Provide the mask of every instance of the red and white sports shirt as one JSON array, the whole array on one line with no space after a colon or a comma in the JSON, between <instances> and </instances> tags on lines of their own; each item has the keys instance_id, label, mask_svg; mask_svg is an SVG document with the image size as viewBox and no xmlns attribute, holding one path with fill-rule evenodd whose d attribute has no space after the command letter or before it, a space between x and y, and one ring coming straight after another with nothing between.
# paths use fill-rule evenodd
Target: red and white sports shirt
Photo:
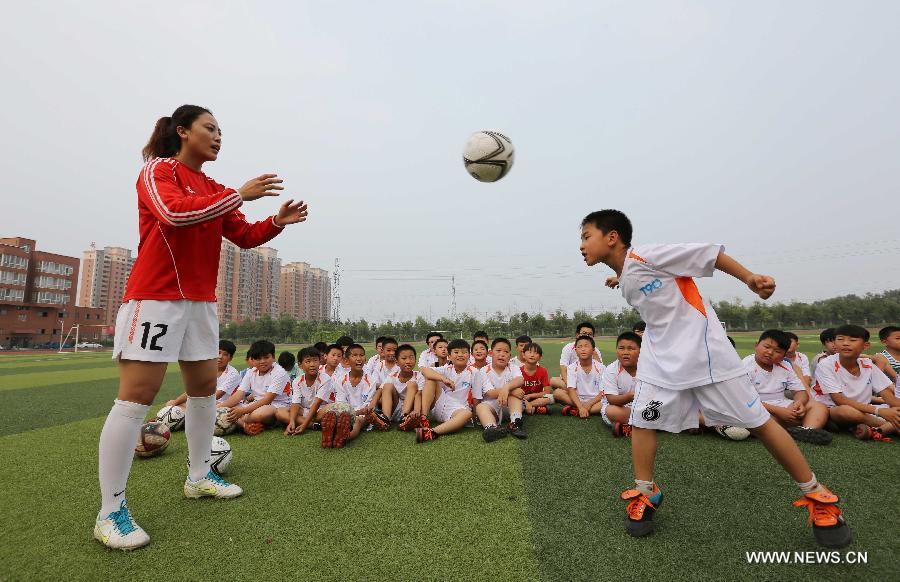
<instances>
[{"instance_id":1,"label":"red and white sports shirt","mask_svg":"<svg viewBox=\"0 0 900 582\"><path fill-rule=\"evenodd\" d=\"M864 404L870 404L873 396L892 386L888 377L868 359L858 358L859 375L855 376L840 364L840 354L835 354L821 360L815 370L815 384L813 388L815 398L829 406L835 405L829 394L842 393L849 399Z\"/></svg>"},{"instance_id":2,"label":"red and white sports shirt","mask_svg":"<svg viewBox=\"0 0 900 582\"><path fill-rule=\"evenodd\" d=\"M194 171L172 158L155 158L144 165L137 182L140 239L137 258L128 281L123 300L173 300L216 301L215 290L218 272L221 241L223 237L243 248L251 248L264 244L284 230L274 224L274 217L250 224L239 210L242 200L237 190L222 186L201 172Z\"/></svg>"},{"instance_id":3,"label":"red and white sports shirt","mask_svg":"<svg viewBox=\"0 0 900 582\"><path fill-rule=\"evenodd\" d=\"M633 393L635 386L635 378L622 367L620 362L617 360L604 369L601 378L601 390L607 394L622 395Z\"/></svg>"},{"instance_id":4,"label":"red and white sports shirt","mask_svg":"<svg viewBox=\"0 0 900 582\"><path fill-rule=\"evenodd\" d=\"M740 358L728 340L726 333L710 303L701 297L693 278L712 276L719 253L725 249L722 245L701 243L655 244L636 246L629 249L619 280L622 295L647 323L637 369L637 378L652 385L673 390L689 389L735 378L746 374Z\"/></svg>"}]
</instances>

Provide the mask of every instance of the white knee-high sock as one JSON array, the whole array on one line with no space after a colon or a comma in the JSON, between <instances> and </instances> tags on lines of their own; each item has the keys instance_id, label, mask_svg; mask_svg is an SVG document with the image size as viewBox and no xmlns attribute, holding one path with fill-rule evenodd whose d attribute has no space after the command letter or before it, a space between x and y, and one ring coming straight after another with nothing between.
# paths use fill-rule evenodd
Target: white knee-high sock
<instances>
[{"instance_id":1,"label":"white knee-high sock","mask_svg":"<svg viewBox=\"0 0 900 582\"><path fill-rule=\"evenodd\" d=\"M99 446L99 476L102 504L99 519L104 519L112 512L117 511L125 498L124 494L134 455L134 450L140 434L140 429L149 406L116 399L101 432Z\"/></svg>"},{"instance_id":2,"label":"white knee-high sock","mask_svg":"<svg viewBox=\"0 0 900 582\"><path fill-rule=\"evenodd\" d=\"M207 397L188 397L185 422L185 433L188 446L189 472L189 477L193 482L205 478L209 471L211 459L211 444L214 433L216 410L215 397L211 395Z\"/></svg>"}]
</instances>

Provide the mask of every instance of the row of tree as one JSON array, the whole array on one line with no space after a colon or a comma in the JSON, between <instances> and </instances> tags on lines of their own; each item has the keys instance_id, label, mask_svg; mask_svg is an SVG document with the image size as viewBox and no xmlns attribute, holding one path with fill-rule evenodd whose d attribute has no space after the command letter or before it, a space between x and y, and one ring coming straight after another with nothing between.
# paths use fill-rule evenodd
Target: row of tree
<instances>
[{"instance_id":1,"label":"row of tree","mask_svg":"<svg viewBox=\"0 0 900 582\"><path fill-rule=\"evenodd\" d=\"M578 310L571 316L560 310L549 315L521 313L505 316L499 313L483 321L468 314L455 319L441 318L431 322L420 316L415 321L370 323L364 319L344 322L296 320L285 314L274 320L268 315L256 320L227 324L221 328L221 337L243 342L263 337L276 342L305 343L334 340L341 335L348 335L359 341L371 341L378 336L392 336L401 341L423 340L428 331L439 330L452 337L471 337L475 331L484 330L492 337L501 336L514 337L523 333L537 337L566 337L574 334L576 323L589 320L596 326L598 335L613 335L630 328L640 318L634 309L624 309L617 312L604 312L594 315ZM785 329L819 329L849 323L861 324L868 327L900 322L900 289L862 296L848 295L809 303L801 302L768 304L759 302L744 306L739 300L714 303L716 311L729 330L749 331L775 327Z\"/></svg>"}]
</instances>

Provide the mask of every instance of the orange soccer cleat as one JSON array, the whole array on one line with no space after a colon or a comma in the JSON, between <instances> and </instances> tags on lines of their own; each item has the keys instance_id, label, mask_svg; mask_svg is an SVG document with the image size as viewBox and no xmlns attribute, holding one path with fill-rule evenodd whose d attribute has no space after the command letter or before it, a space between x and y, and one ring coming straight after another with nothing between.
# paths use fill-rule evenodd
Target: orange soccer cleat
<instances>
[{"instance_id":1,"label":"orange soccer cleat","mask_svg":"<svg viewBox=\"0 0 900 582\"><path fill-rule=\"evenodd\" d=\"M332 448L335 434L335 430L337 422L337 414L333 411L329 411L322 417L321 426L322 438L321 443L323 448Z\"/></svg>"},{"instance_id":2,"label":"orange soccer cleat","mask_svg":"<svg viewBox=\"0 0 900 582\"><path fill-rule=\"evenodd\" d=\"M654 483L654 491L652 495L648 496L636 489L630 489L621 493L620 498L629 502L626 509L626 532L633 537L641 537L651 534L654 530L653 518L663 499L663 493Z\"/></svg>"},{"instance_id":3,"label":"orange soccer cleat","mask_svg":"<svg viewBox=\"0 0 900 582\"><path fill-rule=\"evenodd\" d=\"M794 507L806 507L809 513L809 521L813 526L814 537L821 546L832 548L839 548L848 545L852 540L852 532L843 517L840 509L837 505L839 498L823 486L818 490L804 494L803 498L793 502Z\"/></svg>"},{"instance_id":4,"label":"orange soccer cleat","mask_svg":"<svg viewBox=\"0 0 900 582\"><path fill-rule=\"evenodd\" d=\"M249 422L244 424L243 429L244 433L250 436L258 435L265 429L265 425L263 423L255 422Z\"/></svg>"},{"instance_id":5,"label":"orange soccer cleat","mask_svg":"<svg viewBox=\"0 0 900 582\"><path fill-rule=\"evenodd\" d=\"M345 445L349 434L351 430L351 426L352 420L350 414L343 411L338 417L336 423L336 430L333 443L333 448L343 448Z\"/></svg>"}]
</instances>

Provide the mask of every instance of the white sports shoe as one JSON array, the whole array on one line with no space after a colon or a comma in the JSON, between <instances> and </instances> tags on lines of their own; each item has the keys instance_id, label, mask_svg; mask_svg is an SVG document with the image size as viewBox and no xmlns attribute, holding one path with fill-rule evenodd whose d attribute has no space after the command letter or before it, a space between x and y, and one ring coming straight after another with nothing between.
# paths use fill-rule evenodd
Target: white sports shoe
<instances>
[{"instance_id":1,"label":"white sports shoe","mask_svg":"<svg viewBox=\"0 0 900 582\"><path fill-rule=\"evenodd\" d=\"M717 433L725 438L735 441L739 441L744 440L750 436L750 432L745 428L726 425L718 425L713 427Z\"/></svg>"},{"instance_id":2,"label":"white sports shoe","mask_svg":"<svg viewBox=\"0 0 900 582\"><path fill-rule=\"evenodd\" d=\"M210 470L205 478L195 481L191 481L189 476L184 483L184 495L188 498L198 498L208 496L219 498L234 498L240 496L243 492L242 488L234 484L230 484L214 471Z\"/></svg>"},{"instance_id":3,"label":"white sports shoe","mask_svg":"<svg viewBox=\"0 0 900 582\"><path fill-rule=\"evenodd\" d=\"M118 511L112 512L104 519L98 519L95 524L94 537L103 544L111 549L131 550L145 546L150 542L150 537L141 527L137 525L131 516L125 500L123 500Z\"/></svg>"}]
</instances>

